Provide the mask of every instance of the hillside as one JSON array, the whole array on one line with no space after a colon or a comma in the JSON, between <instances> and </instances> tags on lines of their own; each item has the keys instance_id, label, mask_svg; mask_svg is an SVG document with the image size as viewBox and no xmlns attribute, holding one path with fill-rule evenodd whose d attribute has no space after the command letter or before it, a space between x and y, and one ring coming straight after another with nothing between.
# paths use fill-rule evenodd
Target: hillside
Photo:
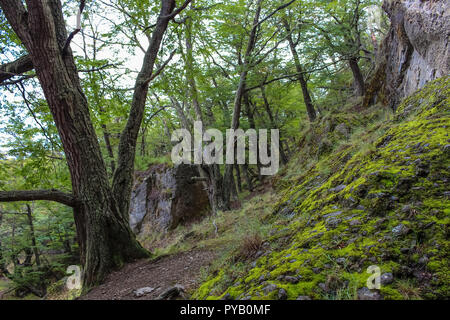
<instances>
[{"instance_id":1,"label":"hillside","mask_svg":"<svg viewBox=\"0 0 450 320\"><path fill-rule=\"evenodd\" d=\"M305 297L320 299L382 298L387 299L432 299L449 297L449 248L448 233L450 205L448 189L449 169L450 77L435 81L402 102L392 120L383 120L381 111L375 108L362 112L329 115L307 131L297 153L277 181L277 203L264 221L272 228L269 235L242 260L235 256L237 262L214 270L211 277L195 292L194 297L201 299L295 299ZM378 265L382 271L381 290L370 293L364 289L369 275L365 270L371 265ZM347 139L339 127L347 127L350 132ZM323 145L331 146L325 151L320 151Z\"/></svg>"}]
</instances>

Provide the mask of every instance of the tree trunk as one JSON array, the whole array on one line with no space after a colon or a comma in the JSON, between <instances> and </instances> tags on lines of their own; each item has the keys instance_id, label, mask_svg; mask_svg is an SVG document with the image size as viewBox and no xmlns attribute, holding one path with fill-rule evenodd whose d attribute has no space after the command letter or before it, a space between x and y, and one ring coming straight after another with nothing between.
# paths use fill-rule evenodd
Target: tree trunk
<instances>
[{"instance_id":1,"label":"tree trunk","mask_svg":"<svg viewBox=\"0 0 450 320\"><path fill-rule=\"evenodd\" d=\"M34 253L36 265L39 267L41 263L40 262L40 258L39 249L37 245L35 234L33 221L31 208L29 204L26 205L27 209L27 217L30 230L31 243L33 252Z\"/></svg>"},{"instance_id":2,"label":"tree trunk","mask_svg":"<svg viewBox=\"0 0 450 320\"><path fill-rule=\"evenodd\" d=\"M289 24L287 20L283 19L283 23L288 34L287 38L289 45L294 61L298 75L298 79L300 83L303 95L304 102L306 107L309 119L312 123L316 118L317 117L315 109L310 96L307 84L300 61L296 48L295 44L292 38L291 31Z\"/></svg>"},{"instance_id":3,"label":"tree trunk","mask_svg":"<svg viewBox=\"0 0 450 320\"><path fill-rule=\"evenodd\" d=\"M253 21L253 27L252 27L248 41L243 63L241 65L241 71L239 83L235 96L233 113L232 120L230 128L234 130L238 129L240 120L242 102L242 98L245 92L247 78L249 69L251 55L253 52L256 42L257 38L257 34L258 24L259 23L262 5L262 0L258 0L256 6L256 10ZM224 202L227 209L231 208L230 207L230 200L233 166L232 164L225 165L224 181L224 185L223 189L224 193Z\"/></svg>"},{"instance_id":4,"label":"tree trunk","mask_svg":"<svg viewBox=\"0 0 450 320\"><path fill-rule=\"evenodd\" d=\"M350 68L351 68L354 79L354 81L356 88L356 94L359 96L364 96L365 92L365 87L364 78L362 74L358 64L358 60L356 58L352 58L348 60Z\"/></svg>"},{"instance_id":5,"label":"tree trunk","mask_svg":"<svg viewBox=\"0 0 450 320\"><path fill-rule=\"evenodd\" d=\"M128 224L128 213L133 177L135 152L137 137L142 120L150 79L161 42L175 6L175 0L162 1L161 11L140 73L137 79L129 118L120 140L118 167L115 172L113 186L109 184L106 166L103 160L99 144L90 118L88 102L83 94L72 53L66 42L68 38L60 1L27 1L27 8L18 0L0 0L0 5L7 19L31 56L33 65L47 101L62 142L72 180L72 191L78 203L74 208L74 215L84 272L85 289L102 281L109 272L121 266L125 262L150 256L137 241Z\"/></svg>"}]
</instances>

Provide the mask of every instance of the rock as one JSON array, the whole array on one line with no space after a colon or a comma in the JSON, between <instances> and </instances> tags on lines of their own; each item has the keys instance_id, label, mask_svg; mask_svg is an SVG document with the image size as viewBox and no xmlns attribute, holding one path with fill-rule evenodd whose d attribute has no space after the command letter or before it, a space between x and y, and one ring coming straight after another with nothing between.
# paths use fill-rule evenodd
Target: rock
<instances>
[{"instance_id":1,"label":"rock","mask_svg":"<svg viewBox=\"0 0 450 320\"><path fill-rule=\"evenodd\" d=\"M399 236L407 234L410 230L410 229L403 224L400 224L398 225L392 229L392 234L393 232L394 236Z\"/></svg>"},{"instance_id":2,"label":"rock","mask_svg":"<svg viewBox=\"0 0 450 320\"><path fill-rule=\"evenodd\" d=\"M296 300L313 300L308 296L298 296Z\"/></svg>"},{"instance_id":3,"label":"rock","mask_svg":"<svg viewBox=\"0 0 450 320\"><path fill-rule=\"evenodd\" d=\"M285 275L284 280L293 284L295 284L299 282L299 279L297 277L291 276L286 276Z\"/></svg>"},{"instance_id":4,"label":"rock","mask_svg":"<svg viewBox=\"0 0 450 320\"><path fill-rule=\"evenodd\" d=\"M392 283L394 278L392 273L385 273L381 275L380 280L381 284L384 285L390 284Z\"/></svg>"},{"instance_id":5,"label":"rock","mask_svg":"<svg viewBox=\"0 0 450 320\"><path fill-rule=\"evenodd\" d=\"M233 300L233 299L230 294L231 293L227 293L220 299L223 300Z\"/></svg>"},{"instance_id":6,"label":"rock","mask_svg":"<svg viewBox=\"0 0 450 320\"><path fill-rule=\"evenodd\" d=\"M349 129L345 123L340 123L342 124L337 125L333 132L335 132L339 135L347 139L348 139L350 134L350 130Z\"/></svg>"},{"instance_id":7,"label":"rock","mask_svg":"<svg viewBox=\"0 0 450 320\"><path fill-rule=\"evenodd\" d=\"M139 289L138 289L134 291L134 296L137 297L141 297L150 293L154 291L155 289L156 288L148 287L144 287Z\"/></svg>"},{"instance_id":8,"label":"rock","mask_svg":"<svg viewBox=\"0 0 450 320\"><path fill-rule=\"evenodd\" d=\"M336 218L334 217L330 217L332 218L328 218L325 223L327 227L334 229L335 228L341 223L341 219Z\"/></svg>"},{"instance_id":9,"label":"rock","mask_svg":"<svg viewBox=\"0 0 450 320\"><path fill-rule=\"evenodd\" d=\"M381 67L384 75L382 79L376 79L378 83L383 83L386 96L386 101L390 102L391 107L399 105L400 100L421 88L428 82L450 74L450 58L448 30L450 30L450 19L448 19L448 0L423 1L417 0L385 1L383 3L383 8L391 20L390 29L384 43L380 56L386 56L386 60Z\"/></svg>"},{"instance_id":10,"label":"rock","mask_svg":"<svg viewBox=\"0 0 450 320\"><path fill-rule=\"evenodd\" d=\"M354 219L356 220L351 220L349 223L350 226L358 226L362 224L360 220L358 219Z\"/></svg>"},{"instance_id":11,"label":"rock","mask_svg":"<svg viewBox=\"0 0 450 320\"><path fill-rule=\"evenodd\" d=\"M287 297L287 293L286 290L282 288L282 289L279 290L278 295L278 299L281 300L286 300L288 296Z\"/></svg>"},{"instance_id":12,"label":"rock","mask_svg":"<svg viewBox=\"0 0 450 320\"><path fill-rule=\"evenodd\" d=\"M184 294L185 290L183 286L177 284L177 285L174 286L167 289L162 293L160 294L156 300L173 300L179 297L182 298L184 298Z\"/></svg>"},{"instance_id":13,"label":"rock","mask_svg":"<svg viewBox=\"0 0 450 320\"><path fill-rule=\"evenodd\" d=\"M325 283L319 283L318 285L321 290L325 292L329 291L328 290L328 289Z\"/></svg>"},{"instance_id":14,"label":"rock","mask_svg":"<svg viewBox=\"0 0 450 320\"><path fill-rule=\"evenodd\" d=\"M325 218L336 217L342 214L342 211L338 211L324 215Z\"/></svg>"},{"instance_id":15,"label":"rock","mask_svg":"<svg viewBox=\"0 0 450 320\"><path fill-rule=\"evenodd\" d=\"M366 287L362 288L357 291L358 299L361 300L381 300L382 298L382 297L378 291L374 290L370 290Z\"/></svg>"},{"instance_id":16,"label":"rock","mask_svg":"<svg viewBox=\"0 0 450 320\"><path fill-rule=\"evenodd\" d=\"M263 292L264 290L265 295L267 295L272 292L278 289L277 285L273 284L270 284L265 287L264 286Z\"/></svg>"},{"instance_id":17,"label":"rock","mask_svg":"<svg viewBox=\"0 0 450 320\"><path fill-rule=\"evenodd\" d=\"M157 232L161 233L165 233L181 224L186 224L199 219L210 212L208 196L203 186L202 182L192 179L199 176L197 167L193 165L189 165L183 164L172 167L163 164L151 166L147 171L135 173L135 184L132 192L130 206L130 226L135 233L144 235Z\"/></svg>"},{"instance_id":18,"label":"rock","mask_svg":"<svg viewBox=\"0 0 450 320\"><path fill-rule=\"evenodd\" d=\"M347 261L346 258L340 257L342 258L337 258L336 261L339 265L344 265L346 262Z\"/></svg>"},{"instance_id":19,"label":"rock","mask_svg":"<svg viewBox=\"0 0 450 320\"><path fill-rule=\"evenodd\" d=\"M346 187L346 185L338 185L337 187L329 189L328 191L331 192L339 192L345 189Z\"/></svg>"}]
</instances>

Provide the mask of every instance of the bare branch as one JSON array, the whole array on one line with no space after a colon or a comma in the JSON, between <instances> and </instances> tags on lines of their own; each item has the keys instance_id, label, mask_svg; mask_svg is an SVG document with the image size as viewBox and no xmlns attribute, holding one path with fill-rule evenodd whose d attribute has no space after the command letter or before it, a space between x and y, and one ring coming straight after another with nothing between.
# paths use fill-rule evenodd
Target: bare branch
<instances>
[{"instance_id":1,"label":"bare branch","mask_svg":"<svg viewBox=\"0 0 450 320\"><path fill-rule=\"evenodd\" d=\"M169 57L159 68L156 72L152 74L150 78L145 81L144 84L148 84L149 83L159 75L164 69L172 59L176 52L176 50L172 51Z\"/></svg>"},{"instance_id":2,"label":"bare branch","mask_svg":"<svg viewBox=\"0 0 450 320\"><path fill-rule=\"evenodd\" d=\"M53 189L49 190L41 190L19 191L0 191L0 202L7 202L30 201L43 200L57 202L71 207L75 207L79 204L75 197L71 194L65 193L58 190Z\"/></svg>"},{"instance_id":3,"label":"bare branch","mask_svg":"<svg viewBox=\"0 0 450 320\"><path fill-rule=\"evenodd\" d=\"M270 14L258 22L258 23L253 26L254 28L257 27L266 21L274 15L279 11L289 6L294 2L297 0L291 0L291 1L287 3L282 5L277 8Z\"/></svg>"},{"instance_id":4,"label":"bare branch","mask_svg":"<svg viewBox=\"0 0 450 320\"><path fill-rule=\"evenodd\" d=\"M30 55L25 55L16 60L12 62L1 65L0 66L0 84L4 81L29 71L33 70L33 64Z\"/></svg>"}]
</instances>

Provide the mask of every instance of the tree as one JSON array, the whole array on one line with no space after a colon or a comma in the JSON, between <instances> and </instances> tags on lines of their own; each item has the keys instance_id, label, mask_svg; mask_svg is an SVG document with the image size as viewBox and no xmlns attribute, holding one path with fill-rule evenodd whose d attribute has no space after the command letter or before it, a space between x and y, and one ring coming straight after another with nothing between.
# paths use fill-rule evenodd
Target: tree
<instances>
[{"instance_id":1,"label":"tree","mask_svg":"<svg viewBox=\"0 0 450 320\"><path fill-rule=\"evenodd\" d=\"M73 207L78 240L81 250L81 259L84 266L84 284L86 288L102 281L109 272L127 262L150 255L136 240L128 224L128 215L137 139L142 119L150 81L160 71L153 71L164 34L170 21L189 4L189 0L176 9L175 0L162 0L160 12L151 37L141 70L136 79L133 98L127 122L120 138L117 164L112 183L109 182L106 167L89 113L89 105L81 87L76 65L70 47L70 42L79 29L68 35L65 26L61 2L57 0L49 1L40 1L26 0L26 8L21 0L1 0L0 5L9 23L27 51L42 88L60 137L71 176L72 194L68 194L54 190L25 191L19 192L0 192L0 201L52 200ZM22 58L6 67L2 66L0 70L23 72L29 70L23 63L30 67L29 60ZM86 2L82 0L79 9L82 13ZM9 77L2 73L4 80Z\"/></svg>"}]
</instances>

